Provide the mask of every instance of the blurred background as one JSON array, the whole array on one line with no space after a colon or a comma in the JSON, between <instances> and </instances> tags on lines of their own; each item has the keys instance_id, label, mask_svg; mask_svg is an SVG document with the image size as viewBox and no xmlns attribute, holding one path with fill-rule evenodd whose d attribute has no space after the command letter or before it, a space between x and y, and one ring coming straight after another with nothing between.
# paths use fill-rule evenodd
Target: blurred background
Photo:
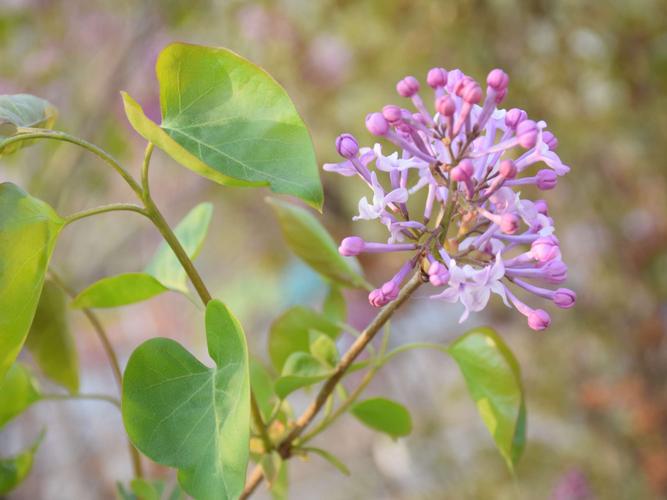
<instances>
[{"instance_id":1,"label":"blurred background","mask_svg":"<svg viewBox=\"0 0 667 500\"><path fill-rule=\"evenodd\" d=\"M0 93L29 92L50 100L61 110L56 127L102 145L137 173L144 145L124 118L118 91L127 89L156 120L160 112L153 66L159 50L172 39L228 47L266 68L286 87L311 130L320 163L338 160L332 143L339 132L350 131L370 144L363 117L387 103L400 103L393 85L408 73L423 80L430 66L458 67L481 81L494 66L504 68L512 78L506 107L523 107L533 119L545 119L560 141L559 154L573 169L547 197L570 269L568 286L578 291L578 307L568 311L553 310L553 326L543 334L528 330L523 317L493 301L493 307L458 326L459 307L430 302L424 289L394 321L392 345L418 340L448 342L476 324L493 324L512 347L522 367L528 407L528 447L513 479L477 414L453 361L433 352L414 352L400 356L376 378L368 393L388 396L409 406L414 419L413 435L395 442L373 433L348 416L315 442L339 456L354 472L349 479L318 458L290 463L290 499L483 499L487 498L628 499L667 498L667 109L667 3L661 0L557 1L294 0L254 1L1 0L0 7ZM264 198L269 191L225 188L203 180L156 151L152 171L154 197L173 224L200 200L215 203L211 232L197 264L217 296L226 301L243 322L254 353L264 359L269 322L288 306L299 303L319 307L327 286L288 252ZM0 433L0 455L8 455L29 444L43 426L49 428L29 479L9 496L13 499L113 499L116 480L127 482L132 476L121 419L115 408L102 402L40 402ZM65 214L106 202L132 201L130 190L95 158L67 145L41 143L0 161L0 179L15 181ZM70 284L79 290L103 276L142 269L160 241L156 231L135 215L109 214L69 227L61 238L53 262ZM143 304L101 313L123 362L146 337L175 337L204 358L201 313L185 298L169 293ZM359 183L325 173L325 224L337 239L353 233L377 239L378 227L351 223L364 188ZM84 317L71 313L82 371L82 391L116 394L117 389L102 350ZM371 282L380 283L392 275L397 263L384 257L361 260ZM350 323L362 327L372 315L363 294L348 294ZM170 471L151 464L148 473L174 480ZM297 411L308 403L305 395L293 401ZM256 497L269 498L264 487Z\"/></svg>"}]
</instances>

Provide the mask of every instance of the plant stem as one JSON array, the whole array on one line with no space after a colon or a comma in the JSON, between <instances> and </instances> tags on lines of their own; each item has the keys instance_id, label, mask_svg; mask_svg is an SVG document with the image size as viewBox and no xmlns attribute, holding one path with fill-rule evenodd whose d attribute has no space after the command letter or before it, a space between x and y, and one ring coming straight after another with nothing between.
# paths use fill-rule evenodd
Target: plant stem
<instances>
[{"instance_id":1,"label":"plant stem","mask_svg":"<svg viewBox=\"0 0 667 500\"><path fill-rule=\"evenodd\" d=\"M121 409L121 405L119 400L113 397L105 395L99 394L84 394L78 393L76 394L43 394L40 396L40 400L91 400L104 401L112 404L120 410Z\"/></svg>"},{"instance_id":2,"label":"plant stem","mask_svg":"<svg viewBox=\"0 0 667 500\"><path fill-rule=\"evenodd\" d=\"M65 218L66 225L81 219L99 214L116 211L128 211L135 212L148 217L148 214L145 209L137 205L132 204L116 203L117 204L112 204L100 206L76 212Z\"/></svg>"},{"instance_id":3,"label":"plant stem","mask_svg":"<svg viewBox=\"0 0 667 500\"><path fill-rule=\"evenodd\" d=\"M342 357L331 376L327 379L314 400L299 418L287 436L280 441L277 450L284 459L290 458L292 443L301 435L308 425L312 422L350 366L382 327L402 304L425 282L422 274L418 270L403 288L396 299L383 308ZM263 479L263 472L261 466L256 466L249 476L244 490L239 499L246 499L252 494Z\"/></svg>"},{"instance_id":4,"label":"plant stem","mask_svg":"<svg viewBox=\"0 0 667 500\"><path fill-rule=\"evenodd\" d=\"M107 334L101 322L97 316L92 310L86 308L81 310L91 324L102 345L104 351L109 361L118 389L122 394L122 372L115 352ZM143 477L143 469L139 452L128 439L128 449L130 453L135 476L139 478ZM77 293L64 282L56 272L50 269L50 276L54 283L72 298L76 297Z\"/></svg>"},{"instance_id":5,"label":"plant stem","mask_svg":"<svg viewBox=\"0 0 667 500\"><path fill-rule=\"evenodd\" d=\"M261 413L260 409L254 394L251 394L251 405L252 415L254 422L264 446L264 453L270 453L273 448L273 444L269 436L267 431L267 427L264 422Z\"/></svg>"},{"instance_id":6,"label":"plant stem","mask_svg":"<svg viewBox=\"0 0 667 500\"><path fill-rule=\"evenodd\" d=\"M141 196L142 191L141 187L135 180L120 164L114 157L99 147L80 138L75 137L63 132L40 129L20 128L19 133L0 142L0 151L6 146L16 143L34 139L49 139L72 143L77 145L91 152L103 160L121 175L130 187L137 195Z\"/></svg>"}]
</instances>

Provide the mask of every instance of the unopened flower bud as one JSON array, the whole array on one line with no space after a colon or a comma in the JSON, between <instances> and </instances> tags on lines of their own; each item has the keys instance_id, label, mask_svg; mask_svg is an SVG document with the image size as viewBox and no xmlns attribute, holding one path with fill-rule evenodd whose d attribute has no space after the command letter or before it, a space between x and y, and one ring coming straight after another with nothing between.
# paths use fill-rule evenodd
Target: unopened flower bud
<instances>
[{"instance_id":1,"label":"unopened flower bud","mask_svg":"<svg viewBox=\"0 0 667 500\"><path fill-rule=\"evenodd\" d=\"M394 124L402 120L402 112L401 108L395 105L387 105L383 107L382 114L389 123Z\"/></svg>"},{"instance_id":2,"label":"unopened flower bud","mask_svg":"<svg viewBox=\"0 0 667 500\"><path fill-rule=\"evenodd\" d=\"M557 174L552 170L548 169L544 169L537 172L536 181L537 187L541 190L550 190L556 187L558 179Z\"/></svg>"},{"instance_id":3,"label":"unopened flower bud","mask_svg":"<svg viewBox=\"0 0 667 500\"><path fill-rule=\"evenodd\" d=\"M403 97L409 98L415 95L419 91L420 87L418 80L412 76L407 76L396 84L396 89L399 95Z\"/></svg>"},{"instance_id":4,"label":"unopened flower bud","mask_svg":"<svg viewBox=\"0 0 667 500\"><path fill-rule=\"evenodd\" d=\"M436 67L428 71L427 77L427 81L428 85L434 89L438 87L443 87L447 84L448 72L444 68L440 68Z\"/></svg>"},{"instance_id":5,"label":"unopened flower bud","mask_svg":"<svg viewBox=\"0 0 667 500\"><path fill-rule=\"evenodd\" d=\"M510 129L514 130L517 128L518 124L527 119L527 113L519 108L511 108L506 114L505 119L505 123Z\"/></svg>"},{"instance_id":6,"label":"unopened flower bud","mask_svg":"<svg viewBox=\"0 0 667 500\"><path fill-rule=\"evenodd\" d=\"M500 226L501 232L508 234L512 234L516 233L519 227L520 221L519 217L517 215L510 213L506 213L501 216Z\"/></svg>"},{"instance_id":7,"label":"unopened flower bud","mask_svg":"<svg viewBox=\"0 0 667 500\"><path fill-rule=\"evenodd\" d=\"M477 104L481 101L483 93L479 85L475 82L471 81L463 90L462 96L461 96L464 101L470 104Z\"/></svg>"},{"instance_id":8,"label":"unopened flower bud","mask_svg":"<svg viewBox=\"0 0 667 500\"><path fill-rule=\"evenodd\" d=\"M543 265L544 277L548 282L556 284L566 281L567 277L567 265L560 260L552 260Z\"/></svg>"},{"instance_id":9,"label":"unopened flower bud","mask_svg":"<svg viewBox=\"0 0 667 500\"><path fill-rule=\"evenodd\" d=\"M539 331L543 330L549 327L551 320L549 314L545 311L541 309L536 309L529 313L527 317L529 327L534 330Z\"/></svg>"},{"instance_id":10,"label":"unopened flower bud","mask_svg":"<svg viewBox=\"0 0 667 500\"><path fill-rule=\"evenodd\" d=\"M531 249L530 252L532 257L539 262L545 263L560 257L560 249L557 238L551 236L537 238L531 245Z\"/></svg>"},{"instance_id":11,"label":"unopened flower bud","mask_svg":"<svg viewBox=\"0 0 667 500\"><path fill-rule=\"evenodd\" d=\"M499 174L506 179L510 180L515 178L517 174L517 168L513 160L507 159L501 161L499 168Z\"/></svg>"},{"instance_id":12,"label":"unopened flower bud","mask_svg":"<svg viewBox=\"0 0 667 500\"><path fill-rule=\"evenodd\" d=\"M498 92L506 90L509 84L509 77L503 70L499 69L494 69L488 74L487 79L487 85L491 88Z\"/></svg>"},{"instance_id":13,"label":"unopened flower bud","mask_svg":"<svg viewBox=\"0 0 667 500\"><path fill-rule=\"evenodd\" d=\"M543 215L548 215L548 205L546 201L541 199L534 202L534 206L538 213L542 214Z\"/></svg>"},{"instance_id":14,"label":"unopened flower bud","mask_svg":"<svg viewBox=\"0 0 667 500\"><path fill-rule=\"evenodd\" d=\"M400 289L399 285L395 281L391 280L382 285L381 290L384 296L386 301L388 302L392 301L396 299L399 293Z\"/></svg>"},{"instance_id":15,"label":"unopened flower bud","mask_svg":"<svg viewBox=\"0 0 667 500\"><path fill-rule=\"evenodd\" d=\"M570 308L574 306L576 301L576 293L569 289L564 288L560 288L555 291L553 298L554 304L561 308L565 309Z\"/></svg>"},{"instance_id":16,"label":"unopened flower bud","mask_svg":"<svg viewBox=\"0 0 667 500\"><path fill-rule=\"evenodd\" d=\"M348 133L344 133L337 137L335 144L338 154L343 157L348 159L356 157L358 153L359 149L358 143L354 136Z\"/></svg>"},{"instance_id":17,"label":"unopened flower bud","mask_svg":"<svg viewBox=\"0 0 667 500\"><path fill-rule=\"evenodd\" d=\"M389 125L387 121L381 113L376 112L369 114L366 118L366 126L370 133L376 136L383 136L387 133L389 129Z\"/></svg>"},{"instance_id":18,"label":"unopened flower bud","mask_svg":"<svg viewBox=\"0 0 667 500\"><path fill-rule=\"evenodd\" d=\"M440 96L436 101L436 109L440 115L449 117L455 114L456 109L456 105L454 101L450 95Z\"/></svg>"},{"instance_id":19,"label":"unopened flower bud","mask_svg":"<svg viewBox=\"0 0 667 500\"><path fill-rule=\"evenodd\" d=\"M555 136L554 134L549 131L544 131L543 134L542 138L543 142L547 145L550 150L552 151L556 150L556 149L558 145L558 140Z\"/></svg>"},{"instance_id":20,"label":"unopened flower bud","mask_svg":"<svg viewBox=\"0 0 667 500\"><path fill-rule=\"evenodd\" d=\"M363 239L356 236L347 237L342 240L339 249L339 253L344 256L357 256L363 251L365 243Z\"/></svg>"},{"instance_id":21,"label":"unopened flower bud","mask_svg":"<svg viewBox=\"0 0 667 500\"><path fill-rule=\"evenodd\" d=\"M432 285L438 287L443 286L447 284L449 280L449 273L446 267L440 262L435 261L430 264L428 271L429 280Z\"/></svg>"},{"instance_id":22,"label":"unopened flower bud","mask_svg":"<svg viewBox=\"0 0 667 500\"><path fill-rule=\"evenodd\" d=\"M537 124L532 120L527 119L522 121L517 125L516 129L516 133L519 143L523 148L528 149L534 147L537 141L538 131Z\"/></svg>"}]
</instances>

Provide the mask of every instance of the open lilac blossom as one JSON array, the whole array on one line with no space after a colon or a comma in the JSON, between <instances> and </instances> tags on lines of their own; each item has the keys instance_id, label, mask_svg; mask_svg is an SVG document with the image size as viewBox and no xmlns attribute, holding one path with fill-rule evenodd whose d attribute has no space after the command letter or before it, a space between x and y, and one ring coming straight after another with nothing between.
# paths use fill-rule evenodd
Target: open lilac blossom
<instances>
[{"instance_id":1,"label":"open lilac blossom","mask_svg":"<svg viewBox=\"0 0 667 500\"><path fill-rule=\"evenodd\" d=\"M570 171L555 152L559 142L544 121L529 120L526 112L517 108L506 110L498 107L507 94L510 77L500 69L493 69L487 77L485 94L480 83L457 69L432 68L428 73L426 81L433 93L431 112L421 94L422 87L416 78L408 76L397 83L398 96L409 99L415 110L391 104L367 116L366 125L369 132L383 142L360 148L356 138L344 133L336 140L336 149L345 161L324 166L325 170L348 176L358 176L371 190L371 196L361 198L355 220L379 220L389 231L387 242L367 242L357 236L345 237L340 246L340 253L347 256L363 253L406 252L410 255L396 276L370 293L369 301L378 308L395 299L403 282L412 270L419 269L433 286L440 289L432 298L463 305L462 322L473 312L484 310L492 294L499 295L506 305L524 315L531 329L542 330L550 326L551 318L545 310L528 305L517 297L517 292L549 301L561 309L575 306L576 293L566 288L548 288L566 281L567 271L546 201L525 199L522 189L530 192L551 190L557 187L558 178Z\"/></svg>"}]
</instances>

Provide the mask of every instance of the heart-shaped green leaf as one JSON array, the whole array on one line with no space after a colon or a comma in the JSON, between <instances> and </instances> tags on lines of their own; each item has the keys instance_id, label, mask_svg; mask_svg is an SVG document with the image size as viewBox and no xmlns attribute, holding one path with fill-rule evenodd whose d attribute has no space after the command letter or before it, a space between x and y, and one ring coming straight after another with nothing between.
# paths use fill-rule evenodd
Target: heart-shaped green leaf
<instances>
[{"instance_id":1,"label":"heart-shaped green leaf","mask_svg":"<svg viewBox=\"0 0 667 500\"><path fill-rule=\"evenodd\" d=\"M207 234L213 211L213 206L209 203L201 203L193 208L177 225L174 232L189 257L193 260L199 255ZM163 241L158 248L153 258L147 267L146 272L154 277L167 288L187 293L187 275L180 262L167 243Z\"/></svg>"},{"instance_id":2,"label":"heart-shaped green leaf","mask_svg":"<svg viewBox=\"0 0 667 500\"><path fill-rule=\"evenodd\" d=\"M332 374L332 368L325 365L313 356L307 353L301 352L295 352L289 356L284 365L281 375L277 380L275 384L275 389L276 393L281 399L300 388L312 385L325 379Z\"/></svg>"},{"instance_id":3,"label":"heart-shaped green leaf","mask_svg":"<svg viewBox=\"0 0 667 500\"><path fill-rule=\"evenodd\" d=\"M274 383L268 371L262 363L255 358L250 358L250 379L252 392L254 394L264 421L269 420L276 402L276 397L274 389Z\"/></svg>"},{"instance_id":4,"label":"heart-shaped green leaf","mask_svg":"<svg viewBox=\"0 0 667 500\"><path fill-rule=\"evenodd\" d=\"M0 382L0 427L4 426L7 422L20 414L36 401L39 400L41 395L37 384L35 380L27 367L21 363L15 362L8 371Z\"/></svg>"},{"instance_id":5,"label":"heart-shaped green leaf","mask_svg":"<svg viewBox=\"0 0 667 500\"><path fill-rule=\"evenodd\" d=\"M216 366L212 368L205 366L175 341L163 338L154 338L140 345L130 357L123 379L122 410L125 427L134 445L151 459L161 464L179 468L179 481L186 492L198 499L236 499L243 489L249 450L250 391L247 348L244 334L238 322L221 302L214 300L206 306L206 328L208 351Z\"/></svg>"},{"instance_id":6,"label":"heart-shaped green leaf","mask_svg":"<svg viewBox=\"0 0 667 500\"><path fill-rule=\"evenodd\" d=\"M394 438L409 435L412 429L412 422L410 414L404 406L391 400L384 398L378 397L365 400L355 404L350 408L350 412L363 423L367 426L371 428L387 434Z\"/></svg>"},{"instance_id":7,"label":"heart-shaped green leaf","mask_svg":"<svg viewBox=\"0 0 667 500\"><path fill-rule=\"evenodd\" d=\"M29 94L16 94L14 95L0 95L0 141L5 138L16 134L19 127L42 128L48 129L52 127L57 117L57 109L45 100ZM15 143L5 147L0 146L0 155L10 153L28 144L28 141L24 141Z\"/></svg>"},{"instance_id":8,"label":"heart-shaped green leaf","mask_svg":"<svg viewBox=\"0 0 667 500\"><path fill-rule=\"evenodd\" d=\"M5 458L0 458L0 495L4 495L18 486L28 475L32 467L35 454L43 438L43 431L30 448L13 457Z\"/></svg>"},{"instance_id":9,"label":"heart-shaped green leaf","mask_svg":"<svg viewBox=\"0 0 667 500\"><path fill-rule=\"evenodd\" d=\"M74 339L70 330L67 315L67 296L63 290L51 281L47 280L44 285L35 316L25 344L32 354L37 364L45 376L66 388L73 394L79 391L79 364Z\"/></svg>"},{"instance_id":10,"label":"heart-shaped green leaf","mask_svg":"<svg viewBox=\"0 0 667 500\"><path fill-rule=\"evenodd\" d=\"M447 350L457 363L466 381L470 393L486 426L493 437L497 447L511 470L519 460L525 443L526 417L524 397L519 366L509 348L498 334L489 328L477 328L457 339Z\"/></svg>"},{"instance_id":11,"label":"heart-shaped green leaf","mask_svg":"<svg viewBox=\"0 0 667 500\"><path fill-rule=\"evenodd\" d=\"M36 310L48 265L58 234L65 222L47 204L27 194L15 185L10 183L2 183L0 187L0 379L4 375L16 358L26 338Z\"/></svg>"},{"instance_id":12,"label":"heart-shaped green leaf","mask_svg":"<svg viewBox=\"0 0 667 500\"><path fill-rule=\"evenodd\" d=\"M268 342L269 353L274 367L278 373L282 371L284 363L293 352L310 352L310 330L316 330L334 338L338 335L339 331L338 327L320 314L305 307L297 306L286 310L271 326Z\"/></svg>"},{"instance_id":13,"label":"heart-shaped green leaf","mask_svg":"<svg viewBox=\"0 0 667 500\"><path fill-rule=\"evenodd\" d=\"M299 197L317 209L321 207L323 195L311 139L307 130L285 90L265 71L234 53L225 49L175 43L166 47L159 56L156 69L160 92L162 123L159 128L147 118L136 103L124 95L127 115L132 125L143 137L152 142L186 167L216 182L235 185L269 185L273 191Z\"/></svg>"},{"instance_id":14,"label":"heart-shaped green leaf","mask_svg":"<svg viewBox=\"0 0 667 500\"><path fill-rule=\"evenodd\" d=\"M115 276L104 278L94 283L79 293L72 302L71 306L78 309L93 308L112 308L131 304L149 299L169 289L152 276L144 273L126 273Z\"/></svg>"},{"instance_id":15,"label":"heart-shaped green leaf","mask_svg":"<svg viewBox=\"0 0 667 500\"><path fill-rule=\"evenodd\" d=\"M340 255L333 239L319 221L309 212L301 207L268 197L267 201L275 211L284 237L290 249L299 257L317 272L328 279L343 286L362 288L367 286L366 282L353 267L348 260Z\"/></svg>"}]
</instances>

